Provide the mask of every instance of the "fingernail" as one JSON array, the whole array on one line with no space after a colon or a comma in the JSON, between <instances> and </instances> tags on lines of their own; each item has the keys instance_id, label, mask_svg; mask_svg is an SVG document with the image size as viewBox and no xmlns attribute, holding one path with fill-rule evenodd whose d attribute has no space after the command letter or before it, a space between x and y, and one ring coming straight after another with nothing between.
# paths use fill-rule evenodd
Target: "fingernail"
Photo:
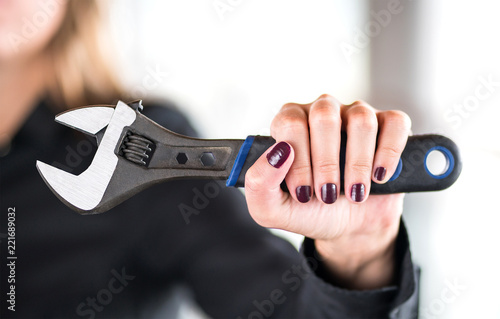
<instances>
[{"instance_id":1,"label":"fingernail","mask_svg":"<svg viewBox=\"0 0 500 319\"><path fill-rule=\"evenodd\" d=\"M386 172L386 168L382 167L377 167L374 173L374 176L377 181L381 181L385 178Z\"/></svg>"},{"instance_id":2,"label":"fingernail","mask_svg":"<svg viewBox=\"0 0 500 319\"><path fill-rule=\"evenodd\" d=\"M309 186L300 186L296 188L296 195L299 202L304 203L308 202L310 200L311 196L311 187Z\"/></svg>"},{"instance_id":3,"label":"fingernail","mask_svg":"<svg viewBox=\"0 0 500 319\"><path fill-rule=\"evenodd\" d=\"M365 194L365 188L364 184L360 183L356 183L358 184L353 184L351 188L351 199L356 202L362 202L364 198Z\"/></svg>"},{"instance_id":4,"label":"fingernail","mask_svg":"<svg viewBox=\"0 0 500 319\"><path fill-rule=\"evenodd\" d=\"M289 157L290 153L291 150L289 145L285 142L279 142L267 155L267 159L270 165L276 168L280 168L287 159Z\"/></svg>"},{"instance_id":5,"label":"fingernail","mask_svg":"<svg viewBox=\"0 0 500 319\"><path fill-rule=\"evenodd\" d=\"M332 183L327 183L322 186L321 191L321 197L323 202L327 204L331 204L335 202L337 198L337 196L336 185Z\"/></svg>"}]
</instances>

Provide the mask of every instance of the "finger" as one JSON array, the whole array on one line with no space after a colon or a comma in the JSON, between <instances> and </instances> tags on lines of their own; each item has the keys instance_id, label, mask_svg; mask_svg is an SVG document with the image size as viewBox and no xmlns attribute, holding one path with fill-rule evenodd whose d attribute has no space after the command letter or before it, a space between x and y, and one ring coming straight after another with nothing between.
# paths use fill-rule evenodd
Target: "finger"
<instances>
[{"instance_id":1,"label":"finger","mask_svg":"<svg viewBox=\"0 0 500 319\"><path fill-rule=\"evenodd\" d=\"M286 227L284 220L288 220L288 216L281 216L282 205L286 202L290 195L282 191L280 186L290 168L294 159L294 151L288 143L284 142L279 142L265 152L247 171L245 177L245 193L249 211L256 222L265 227Z\"/></svg>"},{"instance_id":2,"label":"finger","mask_svg":"<svg viewBox=\"0 0 500 319\"><path fill-rule=\"evenodd\" d=\"M345 124L347 136L345 172L344 177L344 187L346 195L352 202L357 203L363 202L368 196L370 189L372 167L376 143L377 131L378 125L375 110L363 102L356 102L348 106L342 108L342 120Z\"/></svg>"},{"instance_id":3,"label":"finger","mask_svg":"<svg viewBox=\"0 0 500 319\"><path fill-rule=\"evenodd\" d=\"M286 177L286 182L292 196L296 200L302 203L308 202L312 195L312 174L310 158L309 132L307 114L303 106L296 104L286 104L272 122L271 129L271 134L276 140L285 141L291 145L294 150L295 157L289 172Z\"/></svg>"},{"instance_id":4,"label":"finger","mask_svg":"<svg viewBox=\"0 0 500 319\"><path fill-rule=\"evenodd\" d=\"M341 122L340 113L340 109L341 103L332 97L327 95L323 95L310 105L309 120L311 151L311 155L313 172L314 187L317 198L325 203L330 204L334 203L338 196L338 185L340 185L340 172L339 163Z\"/></svg>"},{"instance_id":5,"label":"finger","mask_svg":"<svg viewBox=\"0 0 500 319\"><path fill-rule=\"evenodd\" d=\"M411 120L406 114L400 111L384 111L377 114L379 129L378 141L373 164L373 169L372 180L377 183L385 183L392 177L397 168L401 154L405 147L411 127Z\"/></svg>"}]
</instances>

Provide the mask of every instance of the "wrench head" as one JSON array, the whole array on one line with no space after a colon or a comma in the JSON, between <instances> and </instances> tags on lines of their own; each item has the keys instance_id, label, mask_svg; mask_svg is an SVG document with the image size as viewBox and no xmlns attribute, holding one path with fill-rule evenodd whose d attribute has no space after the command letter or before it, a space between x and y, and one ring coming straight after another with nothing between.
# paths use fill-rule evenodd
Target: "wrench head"
<instances>
[{"instance_id":1,"label":"wrench head","mask_svg":"<svg viewBox=\"0 0 500 319\"><path fill-rule=\"evenodd\" d=\"M37 160L36 166L44 181L49 187L66 205L82 214L92 214L98 211L114 173L119 160L114 151L119 143L124 128L131 125L136 119L136 111L131 107L120 100L115 108L99 106L81 108L63 113L56 117L56 121L91 135L95 135L106 128L91 165L85 171L78 175L74 175Z\"/></svg>"}]
</instances>

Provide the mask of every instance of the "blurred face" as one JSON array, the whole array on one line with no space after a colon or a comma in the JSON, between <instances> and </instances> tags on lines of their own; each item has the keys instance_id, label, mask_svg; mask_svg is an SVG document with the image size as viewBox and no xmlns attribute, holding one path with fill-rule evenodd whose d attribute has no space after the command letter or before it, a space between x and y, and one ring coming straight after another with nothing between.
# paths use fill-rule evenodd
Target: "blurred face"
<instances>
[{"instance_id":1,"label":"blurred face","mask_svg":"<svg viewBox=\"0 0 500 319\"><path fill-rule=\"evenodd\" d=\"M0 64L4 63L13 62L20 59L32 58L40 54L56 33L62 22L66 9L66 0L0 0Z\"/></svg>"}]
</instances>

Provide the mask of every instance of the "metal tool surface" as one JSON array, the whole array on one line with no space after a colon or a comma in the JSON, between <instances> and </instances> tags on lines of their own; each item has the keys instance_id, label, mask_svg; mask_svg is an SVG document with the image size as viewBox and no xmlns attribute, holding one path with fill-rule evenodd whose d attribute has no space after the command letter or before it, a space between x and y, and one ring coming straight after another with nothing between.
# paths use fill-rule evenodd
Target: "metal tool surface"
<instances>
[{"instance_id":1,"label":"metal tool surface","mask_svg":"<svg viewBox=\"0 0 500 319\"><path fill-rule=\"evenodd\" d=\"M262 136L250 136L245 140L226 139L214 140L192 138L174 133L157 124L141 113L142 107L141 100L129 104L119 101L116 106L91 106L68 111L57 115L55 121L96 137L99 145L91 165L79 175L74 175L39 161L35 163L44 181L57 197L72 209L82 214L102 213L117 205L137 193L154 184L170 180L192 178L227 179L226 186L244 187L245 173L266 150L276 142L273 138ZM455 182L461 172L461 162L457 146L451 140L439 135L410 136L396 171L388 183L382 184L372 183L370 194L384 194L421 191L432 191L445 189ZM439 150L446 156L447 166L442 174L434 175L429 172L425 163L428 155L433 150ZM341 148L341 177L343 181L346 137L344 133Z\"/></svg>"}]
</instances>

